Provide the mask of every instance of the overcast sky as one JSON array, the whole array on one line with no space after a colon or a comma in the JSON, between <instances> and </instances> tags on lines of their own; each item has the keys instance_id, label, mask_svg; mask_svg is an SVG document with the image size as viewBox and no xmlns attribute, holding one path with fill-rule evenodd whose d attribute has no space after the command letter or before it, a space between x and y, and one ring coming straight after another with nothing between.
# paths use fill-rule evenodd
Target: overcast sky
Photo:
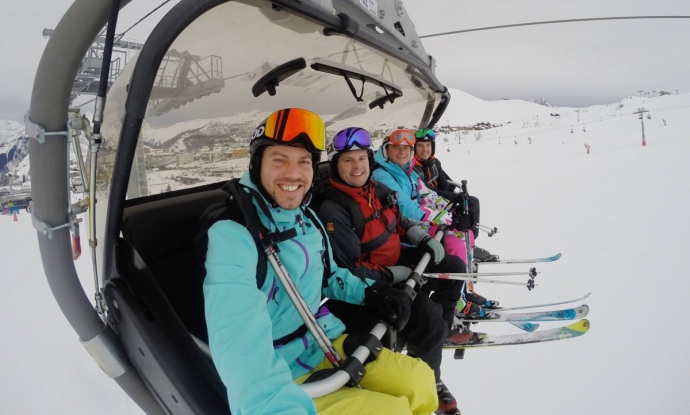
<instances>
[{"instance_id":1,"label":"overcast sky","mask_svg":"<svg viewBox=\"0 0 690 415\"><path fill-rule=\"evenodd\" d=\"M640 90L649 91L690 92L690 54L687 41L690 36L690 19L663 19L574 23L491 30L424 39L424 46L437 60L437 75L445 85L463 90L485 100L504 98L530 99L542 97L554 105L578 107L615 102ZM652 0L574 0L570 1L536 0L406 0L404 4L420 35L490 26L538 21L600 17L659 15L690 15L690 0ZM72 0L0 0L0 50L2 58L0 65L0 118L21 121L28 108L36 69L47 40L42 37L42 29L55 27ZM165 0L135 0L122 11L118 26L118 34ZM151 30L153 21L178 1L174 0L129 33L141 43Z\"/></svg>"}]
</instances>

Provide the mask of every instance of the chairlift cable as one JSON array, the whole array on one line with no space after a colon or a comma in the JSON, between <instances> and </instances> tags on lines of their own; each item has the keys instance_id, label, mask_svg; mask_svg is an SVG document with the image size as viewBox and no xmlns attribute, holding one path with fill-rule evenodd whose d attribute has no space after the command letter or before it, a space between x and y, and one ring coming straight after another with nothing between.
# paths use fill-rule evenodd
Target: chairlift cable
<instances>
[{"instance_id":1,"label":"chairlift cable","mask_svg":"<svg viewBox=\"0 0 690 415\"><path fill-rule=\"evenodd\" d=\"M506 28L528 26L563 23L581 22L588 21L620 20L649 19L690 19L690 16L625 16L623 17L612 17L590 18L556 20L536 22L512 24L506 25L493 26L470 29L439 33L419 36L420 39L463 33L488 30Z\"/></svg>"},{"instance_id":2,"label":"chairlift cable","mask_svg":"<svg viewBox=\"0 0 690 415\"><path fill-rule=\"evenodd\" d=\"M165 0L164 2L147 14L134 24L122 33L118 35L117 36L117 40L120 40L126 33L137 25L152 14L158 10L170 1L171 0Z\"/></svg>"}]
</instances>

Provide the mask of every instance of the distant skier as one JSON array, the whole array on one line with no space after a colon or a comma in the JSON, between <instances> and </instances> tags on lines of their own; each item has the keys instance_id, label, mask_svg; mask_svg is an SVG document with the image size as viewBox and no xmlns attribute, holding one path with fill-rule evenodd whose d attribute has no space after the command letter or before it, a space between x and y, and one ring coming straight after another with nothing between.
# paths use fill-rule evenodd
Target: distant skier
<instances>
[{"instance_id":1,"label":"distant skier","mask_svg":"<svg viewBox=\"0 0 690 415\"><path fill-rule=\"evenodd\" d=\"M662 119L664 126L666 126L666 120L664 119Z\"/></svg>"},{"instance_id":2,"label":"distant skier","mask_svg":"<svg viewBox=\"0 0 690 415\"><path fill-rule=\"evenodd\" d=\"M590 145L587 143L584 144L584 145L586 149L586 154L590 154Z\"/></svg>"},{"instance_id":3,"label":"distant skier","mask_svg":"<svg viewBox=\"0 0 690 415\"><path fill-rule=\"evenodd\" d=\"M532 140L529 136L528 139L529 144L533 143L532 142Z\"/></svg>"}]
</instances>

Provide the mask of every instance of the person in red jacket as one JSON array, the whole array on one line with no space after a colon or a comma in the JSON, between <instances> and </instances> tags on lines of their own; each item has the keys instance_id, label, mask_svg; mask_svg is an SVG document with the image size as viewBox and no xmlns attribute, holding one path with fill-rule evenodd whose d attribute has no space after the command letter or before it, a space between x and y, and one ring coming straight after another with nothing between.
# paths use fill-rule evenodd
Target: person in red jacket
<instances>
[{"instance_id":1,"label":"person in red jacket","mask_svg":"<svg viewBox=\"0 0 690 415\"><path fill-rule=\"evenodd\" d=\"M442 244L429 236L427 232L401 215L397 205L397 193L371 179L371 172L374 164L371 137L366 130L359 128L347 128L328 140L326 149L331 166L331 179L317 190L315 197L323 200L317 213L329 234L336 264L347 268L357 277L389 282L395 286L405 281L425 252L429 252L432 258L427 267L427 272L466 272L465 263L459 258L445 253ZM436 376L440 414L459 414L456 401L441 380L440 364L442 348L451 327L456 304L460 298L462 282L447 280L431 280L424 285L412 304L411 316L406 327L401 334L407 338L408 351L430 365ZM329 300L328 307L336 316L341 317L350 331L366 331L376 319L367 309Z\"/></svg>"}]
</instances>

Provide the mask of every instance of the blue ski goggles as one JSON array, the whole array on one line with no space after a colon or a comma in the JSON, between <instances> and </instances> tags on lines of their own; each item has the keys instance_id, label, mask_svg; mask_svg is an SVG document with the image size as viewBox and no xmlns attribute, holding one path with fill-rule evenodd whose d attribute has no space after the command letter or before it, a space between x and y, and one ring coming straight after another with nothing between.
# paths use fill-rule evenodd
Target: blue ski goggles
<instances>
[{"instance_id":1,"label":"blue ski goggles","mask_svg":"<svg viewBox=\"0 0 690 415\"><path fill-rule=\"evenodd\" d=\"M356 127L351 128L347 128L339 132L334 136L332 144L333 144L333 149L337 152L347 151L351 150L353 146L357 146L360 149L366 149L372 146L372 140L370 135L366 130Z\"/></svg>"}]
</instances>

